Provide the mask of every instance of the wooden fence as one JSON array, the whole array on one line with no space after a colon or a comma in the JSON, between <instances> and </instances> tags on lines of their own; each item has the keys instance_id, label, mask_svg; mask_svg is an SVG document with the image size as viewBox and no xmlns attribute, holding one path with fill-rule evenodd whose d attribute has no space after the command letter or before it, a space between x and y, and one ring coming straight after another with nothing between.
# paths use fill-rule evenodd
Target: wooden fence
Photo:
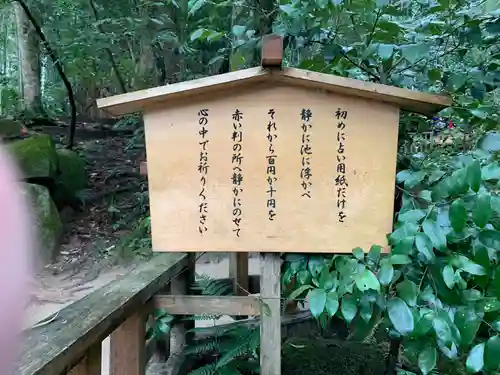
<instances>
[{"instance_id":1,"label":"wooden fence","mask_svg":"<svg viewBox=\"0 0 500 375\"><path fill-rule=\"evenodd\" d=\"M112 282L63 309L59 312L54 320L47 324L28 330L24 336L23 349L15 374L22 375L101 375L101 365L102 341L110 335L110 375L144 375L148 361L156 351L155 341L146 342L146 322L154 307L166 308L169 313L175 315L187 315L223 312L228 315L260 315L260 300L252 296L238 296L218 297L189 295L189 285L194 281L195 254L175 253L160 253L151 260L140 265L122 278ZM189 340L197 338L185 333L195 321L190 320L174 325L170 332L170 341L169 356L165 366L167 374L177 374L183 361L182 350ZM307 324L310 318L310 312L301 312L281 318L281 324L289 328ZM247 281L249 293L259 293L261 281L259 276L250 276ZM280 332L270 331L264 341L273 341L287 335L287 329ZM250 325L261 325L261 344L263 325L258 318L251 318L242 323ZM228 286L234 284L234 279L224 279ZM211 334L205 329L199 339ZM279 335L271 339L270 335Z\"/></svg>"}]
</instances>

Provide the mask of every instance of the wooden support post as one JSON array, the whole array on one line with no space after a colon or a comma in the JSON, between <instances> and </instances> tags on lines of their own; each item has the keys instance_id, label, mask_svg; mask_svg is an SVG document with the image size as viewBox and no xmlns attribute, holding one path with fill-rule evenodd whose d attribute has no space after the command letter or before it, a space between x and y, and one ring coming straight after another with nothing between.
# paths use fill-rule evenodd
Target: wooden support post
<instances>
[{"instance_id":1,"label":"wooden support post","mask_svg":"<svg viewBox=\"0 0 500 375\"><path fill-rule=\"evenodd\" d=\"M235 296L242 296L246 295L249 290L249 277L248 273L249 263L249 252L231 252L230 255L229 272L229 276L233 281L233 291ZM236 316L235 319L238 320L247 318L247 316Z\"/></svg>"},{"instance_id":2,"label":"wooden support post","mask_svg":"<svg viewBox=\"0 0 500 375\"><path fill-rule=\"evenodd\" d=\"M145 323L142 310L129 318L111 334L110 347L110 375L144 375L146 366L145 339Z\"/></svg>"},{"instance_id":3,"label":"wooden support post","mask_svg":"<svg viewBox=\"0 0 500 375\"><path fill-rule=\"evenodd\" d=\"M101 375L101 356L102 348L100 342L91 347L88 351L86 357L70 370L69 375Z\"/></svg>"},{"instance_id":4,"label":"wooden support post","mask_svg":"<svg viewBox=\"0 0 500 375\"><path fill-rule=\"evenodd\" d=\"M281 375L281 322L280 299L280 272L281 264L280 253L261 253L261 272L260 291L262 302L262 306L260 332L260 355L261 375Z\"/></svg>"},{"instance_id":5,"label":"wooden support post","mask_svg":"<svg viewBox=\"0 0 500 375\"><path fill-rule=\"evenodd\" d=\"M261 311L261 304L259 299L253 296L205 296L183 295L158 295L156 299L157 306L168 311L172 315L192 315L215 314L222 313L228 315L245 316L249 315L256 316L260 315Z\"/></svg>"},{"instance_id":6,"label":"wooden support post","mask_svg":"<svg viewBox=\"0 0 500 375\"><path fill-rule=\"evenodd\" d=\"M167 370L165 375L177 375L180 370L184 357L183 350L186 344L188 344L194 336L194 334L186 332L194 327L194 320L186 320L184 321L173 325L170 331L170 356L165 367ZM196 253L188 253L187 269L170 281L170 291L172 295L188 295L192 284L194 281L195 271Z\"/></svg>"},{"instance_id":7,"label":"wooden support post","mask_svg":"<svg viewBox=\"0 0 500 375\"><path fill-rule=\"evenodd\" d=\"M247 292L249 289L249 277L248 273L249 263L249 256L248 252L236 252L230 253L230 260L229 277L233 279L233 288L234 294L240 296L249 294Z\"/></svg>"},{"instance_id":8,"label":"wooden support post","mask_svg":"<svg viewBox=\"0 0 500 375\"><path fill-rule=\"evenodd\" d=\"M170 284L170 290L172 295L188 295L191 286L194 281L195 265L195 253L188 253L188 265L186 270L173 279ZM192 336L191 334L187 334L187 330L194 328L194 320L186 320L182 322L174 325L171 329L171 339L170 346L172 355L173 354L181 352L184 347Z\"/></svg>"}]
</instances>

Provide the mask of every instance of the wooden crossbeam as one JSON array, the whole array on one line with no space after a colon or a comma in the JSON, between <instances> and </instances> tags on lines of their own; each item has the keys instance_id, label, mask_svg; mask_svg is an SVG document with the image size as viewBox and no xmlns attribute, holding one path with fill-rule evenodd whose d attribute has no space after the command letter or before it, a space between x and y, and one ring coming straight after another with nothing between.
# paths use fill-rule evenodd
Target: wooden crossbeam
<instances>
[{"instance_id":1,"label":"wooden crossbeam","mask_svg":"<svg viewBox=\"0 0 500 375\"><path fill-rule=\"evenodd\" d=\"M261 301L255 297L249 296L204 296L182 295L160 295L154 298L157 308L165 309L170 315L196 315L209 314L242 315L259 316L261 309Z\"/></svg>"}]
</instances>

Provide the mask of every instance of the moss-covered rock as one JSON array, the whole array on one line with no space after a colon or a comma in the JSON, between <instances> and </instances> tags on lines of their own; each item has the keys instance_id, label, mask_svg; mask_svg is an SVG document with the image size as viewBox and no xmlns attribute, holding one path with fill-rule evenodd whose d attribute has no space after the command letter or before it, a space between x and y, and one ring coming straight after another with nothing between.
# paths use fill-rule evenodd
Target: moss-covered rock
<instances>
[{"instance_id":1,"label":"moss-covered rock","mask_svg":"<svg viewBox=\"0 0 500 375\"><path fill-rule=\"evenodd\" d=\"M24 174L23 178L55 178L58 167L58 158L54 142L49 135L38 135L26 139L17 141L10 144L11 151L19 164Z\"/></svg>"},{"instance_id":2,"label":"moss-covered rock","mask_svg":"<svg viewBox=\"0 0 500 375\"><path fill-rule=\"evenodd\" d=\"M388 353L383 346L375 344L369 344L347 341L340 341L335 339L311 338L295 338L283 347L282 364L282 373L289 375L381 375L385 374L385 359Z\"/></svg>"},{"instance_id":3,"label":"moss-covered rock","mask_svg":"<svg viewBox=\"0 0 500 375\"><path fill-rule=\"evenodd\" d=\"M56 203L60 207L69 204L74 200L77 192L83 189L87 186L87 174L85 168L86 164L84 159L76 153L76 152L64 149L59 149L57 152L59 169L59 173L56 178L55 188L53 193L53 197Z\"/></svg>"},{"instance_id":4,"label":"moss-covered rock","mask_svg":"<svg viewBox=\"0 0 500 375\"><path fill-rule=\"evenodd\" d=\"M47 264L54 260L58 254L59 244L62 232L62 225L58 211L53 201L47 188L40 185L24 183L24 192L29 195L32 205L33 212L36 222L38 238L39 238L38 244L39 258L42 263Z\"/></svg>"},{"instance_id":5,"label":"moss-covered rock","mask_svg":"<svg viewBox=\"0 0 500 375\"><path fill-rule=\"evenodd\" d=\"M23 128L23 124L19 122L14 120L8 119L0 119L0 138L7 137L11 137L20 136L22 132Z\"/></svg>"}]
</instances>

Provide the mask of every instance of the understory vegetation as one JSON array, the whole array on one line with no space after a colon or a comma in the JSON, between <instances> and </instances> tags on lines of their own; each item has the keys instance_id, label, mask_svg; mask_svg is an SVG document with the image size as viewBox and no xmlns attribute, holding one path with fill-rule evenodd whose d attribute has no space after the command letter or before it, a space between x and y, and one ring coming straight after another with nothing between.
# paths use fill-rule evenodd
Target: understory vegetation
<instances>
[{"instance_id":1,"label":"understory vegetation","mask_svg":"<svg viewBox=\"0 0 500 375\"><path fill-rule=\"evenodd\" d=\"M95 107L95 98L227 72L258 65L261 36L273 32L284 36L285 65L426 92L445 93L453 98L453 105L430 118L414 113L401 113L393 232L388 234L390 253L386 255L379 243L368 249L354 249L350 255L314 254L284 254L282 283L283 299L305 302L323 332L334 325L347 331L345 347L351 350L350 341L376 346L377 354L365 358L377 358L386 374L475 373L496 374L500 369L500 173L499 93L500 81L500 2L496 0L231 0L221 1L193 0L42 0L0 0L0 117L18 121L30 129L40 121L62 120L67 131L66 144L72 148L72 138L89 122L103 124L110 121L114 130L127 132L126 150L141 150L144 146L143 124L137 113L117 121ZM258 330L236 324L233 328L188 348L188 353L202 361L190 368L191 374L244 374L258 372ZM146 185L144 181L134 187L133 203L125 209L108 200L108 213L115 218L115 230L131 229L116 246L121 252L135 254L150 246L150 226ZM173 319L166 311L158 311L147 337L160 337L168 331ZM283 347L291 361L296 357L297 374L304 345L321 345L317 339ZM211 280L201 280L211 295L228 294L228 290ZM338 343L322 345L325 352L337 350ZM314 374L317 367L312 366L303 373Z\"/></svg>"}]
</instances>

